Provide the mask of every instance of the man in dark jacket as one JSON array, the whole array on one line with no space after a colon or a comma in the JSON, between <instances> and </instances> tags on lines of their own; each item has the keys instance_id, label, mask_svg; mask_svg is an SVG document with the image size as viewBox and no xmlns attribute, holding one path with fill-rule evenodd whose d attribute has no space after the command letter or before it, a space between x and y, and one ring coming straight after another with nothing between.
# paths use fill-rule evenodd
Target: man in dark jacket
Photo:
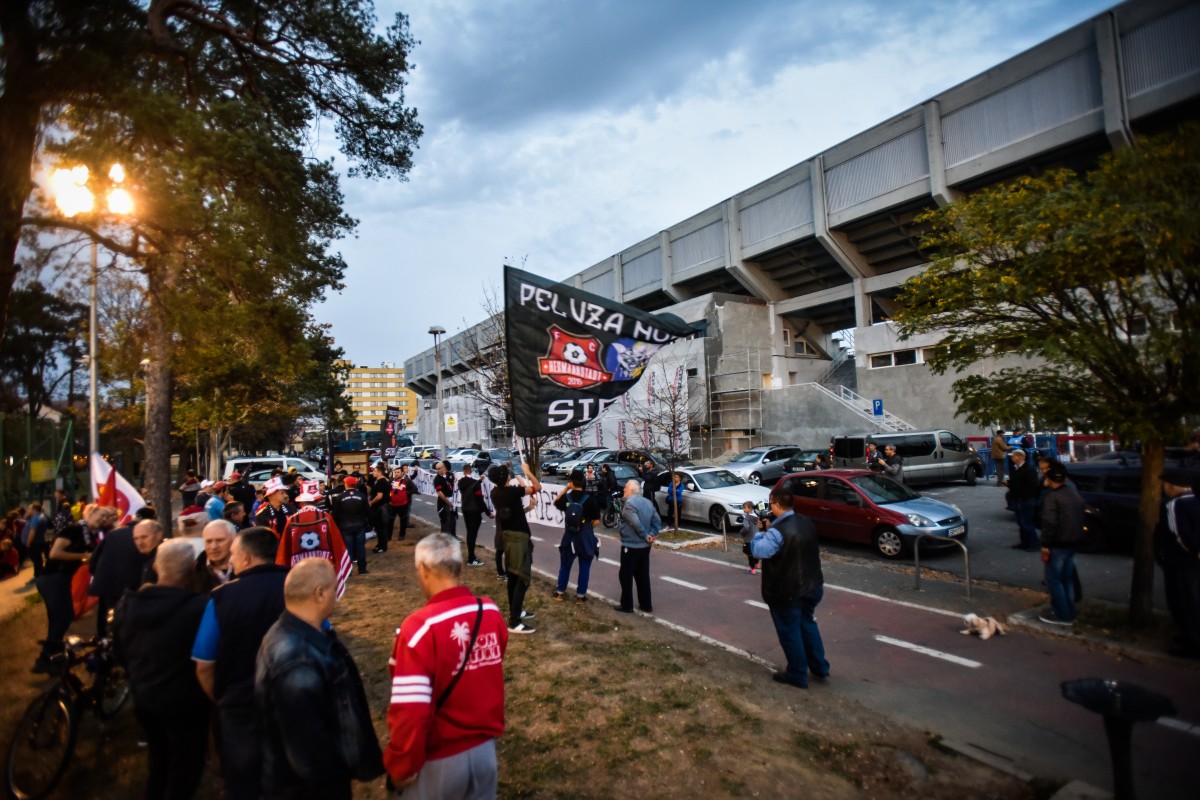
<instances>
[{"instance_id":1,"label":"man in dark jacket","mask_svg":"<svg viewBox=\"0 0 1200 800\"><path fill-rule=\"evenodd\" d=\"M1154 538L1156 560L1162 568L1168 609L1178 628L1179 642L1168 651L1172 656L1187 658L1200 658L1200 501L1194 493L1193 486L1200 478L1200 472L1171 467L1160 474L1164 498Z\"/></svg>"},{"instance_id":2,"label":"man in dark jacket","mask_svg":"<svg viewBox=\"0 0 1200 800\"><path fill-rule=\"evenodd\" d=\"M333 496L330 502L331 514L342 536L347 551L358 566L358 574L366 574L367 568L365 542L365 535L370 526L368 501L358 490L357 479L348 476L345 480L345 490Z\"/></svg>"},{"instance_id":3,"label":"man in dark jacket","mask_svg":"<svg viewBox=\"0 0 1200 800\"><path fill-rule=\"evenodd\" d=\"M1012 548L1028 551L1035 551L1039 549L1038 534L1034 524L1034 517L1041 488L1037 470L1029 463L1023 450L1015 449L1011 453L1012 469L1008 483L1012 504L1018 524L1020 541Z\"/></svg>"},{"instance_id":4,"label":"man in dark jacket","mask_svg":"<svg viewBox=\"0 0 1200 800\"><path fill-rule=\"evenodd\" d=\"M229 582L234 577L231 561L231 549L233 540L238 531L229 520L215 520L207 524L203 530L204 551L196 559L192 579L191 588L198 594L207 595L214 589Z\"/></svg>"},{"instance_id":5,"label":"man in dark jacket","mask_svg":"<svg viewBox=\"0 0 1200 800\"><path fill-rule=\"evenodd\" d=\"M191 542L173 539L159 546L154 565L158 584L144 584L138 591L127 594L115 610L113 626L119 656L127 668L137 717L148 743L149 768L144 798L191 798L198 786L204 769L211 707L198 682L189 656L204 608L205 599L189 589L194 558Z\"/></svg>"},{"instance_id":6,"label":"man in dark jacket","mask_svg":"<svg viewBox=\"0 0 1200 800\"><path fill-rule=\"evenodd\" d=\"M254 527L241 532L234 540L230 557L236 579L212 591L191 650L198 681L205 692L217 705L217 739L227 800L259 797L261 793L261 754L262 727L254 703L255 660L263 638L284 609L283 588L288 569L274 564L278 540L271 529Z\"/></svg>"},{"instance_id":7,"label":"man in dark jacket","mask_svg":"<svg viewBox=\"0 0 1200 800\"><path fill-rule=\"evenodd\" d=\"M484 499L481 481L472 474L473 470L471 464L464 464L462 471L462 478L457 482L463 516L466 529L467 555L467 565L472 566L482 566L483 562L477 558L475 551L478 533L483 516L489 513Z\"/></svg>"},{"instance_id":8,"label":"man in dark jacket","mask_svg":"<svg viewBox=\"0 0 1200 800\"><path fill-rule=\"evenodd\" d=\"M775 521L751 540L750 548L752 556L761 559L763 600L767 604L787 661L787 668L772 675L775 681L807 689L810 670L817 679L826 679L830 673L830 665L826 659L821 635L814 616L815 610L823 596L823 577L815 528L809 519L794 512L793 496L790 490L779 488L770 494L770 508Z\"/></svg>"},{"instance_id":9,"label":"man in dark jacket","mask_svg":"<svg viewBox=\"0 0 1200 800\"><path fill-rule=\"evenodd\" d=\"M640 472L642 484L642 496L649 500L657 513L658 509L656 497L657 492L661 487L661 483L653 462L646 459Z\"/></svg>"},{"instance_id":10,"label":"man in dark jacket","mask_svg":"<svg viewBox=\"0 0 1200 800\"><path fill-rule=\"evenodd\" d=\"M255 696L265 732L262 744L264 798L350 800L352 779L371 780L383 773L382 757L361 680L351 655L326 625L336 605L336 575L331 565L323 559L304 559L289 572L284 587L286 609L265 636L256 663Z\"/></svg>"},{"instance_id":11,"label":"man in dark jacket","mask_svg":"<svg viewBox=\"0 0 1200 800\"><path fill-rule=\"evenodd\" d=\"M1084 536L1084 503L1075 487L1068 481L1066 467L1057 461L1048 468L1045 478L1047 490L1041 504L1041 532L1042 558L1045 564L1044 578L1050 597L1051 611L1039 615L1042 622L1065 626L1073 625L1076 614L1074 599L1074 562L1075 548Z\"/></svg>"},{"instance_id":12,"label":"man in dark jacket","mask_svg":"<svg viewBox=\"0 0 1200 800\"><path fill-rule=\"evenodd\" d=\"M98 637L106 636L108 613L126 591L136 591L143 582L149 556L139 551L134 542L133 525L126 525L114 529L107 534L91 558L93 577L88 590L89 595L99 598L96 617Z\"/></svg>"}]
</instances>

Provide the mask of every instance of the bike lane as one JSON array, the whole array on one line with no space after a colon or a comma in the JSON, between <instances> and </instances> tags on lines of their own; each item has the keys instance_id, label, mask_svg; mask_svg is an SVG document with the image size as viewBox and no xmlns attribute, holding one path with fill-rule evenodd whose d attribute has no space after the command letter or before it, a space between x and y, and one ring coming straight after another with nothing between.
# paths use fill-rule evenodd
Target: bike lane
<instances>
[{"instance_id":1,"label":"bike lane","mask_svg":"<svg viewBox=\"0 0 1200 800\"><path fill-rule=\"evenodd\" d=\"M816 614L832 669L832 679L807 690L844 692L863 702L1030 775L1080 780L1111 791L1111 769L1102 718L1061 697L1060 683L1081 677L1128 681L1172 698L1179 716L1166 724L1140 724L1135 728L1133 760L1137 784L1146 797L1194 797L1193 765L1200 754L1200 685L1197 672L1163 663L1144 663L1057 637L1041 636L1010 628L1008 635L987 640L962 635L960 614L876 596L840 586L827 568L825 594ZM782 656L768 612L760 599L760 575L749 575L746 568L695 554L656 547L650 565L655 620L743 654L764 665L764 687L772 686L767 669L782 668ZM619 541L602 533L600 558L592 566L589 594L614 603L618 597ZM535 569L552 580L557 576L560 530L535 523Z\"/></svg>"}]
</instances>

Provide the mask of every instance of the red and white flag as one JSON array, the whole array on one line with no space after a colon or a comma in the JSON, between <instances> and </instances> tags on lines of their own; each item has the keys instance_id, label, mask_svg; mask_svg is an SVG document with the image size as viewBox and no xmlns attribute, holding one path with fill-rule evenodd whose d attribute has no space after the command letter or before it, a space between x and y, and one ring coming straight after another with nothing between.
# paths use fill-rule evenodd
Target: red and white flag
<instances>
[{"instance_id":1,"label":"red and white flag","mask_svg":"<svg viewBox=\"0 0 1200 800\"><path fill-rule=\"evenodd\" d=\"M120 517L119 525L129 524L135 512L146 505L139 491L122 476L98 453L93 452L89 460L91 489L98 505L117 509Z\"/></svg>"}]
</instances>

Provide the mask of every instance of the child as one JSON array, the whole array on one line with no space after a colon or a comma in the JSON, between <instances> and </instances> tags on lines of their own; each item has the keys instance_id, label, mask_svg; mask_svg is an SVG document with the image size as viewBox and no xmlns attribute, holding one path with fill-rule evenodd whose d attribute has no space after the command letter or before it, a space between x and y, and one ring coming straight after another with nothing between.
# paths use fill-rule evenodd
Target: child
<instances>
[{"instance_id":1,"label":"child","mask_svg":"<svg viewBox=\"0 0 1200 800\"><path fill-rule=\"evenodd\" d=\"M743 541L743 552L747 557L749 565L749 574L757 574L759 561L751 554L749 546L752 539L759 531L759 519L755 512L753 503L747 500L743 505L743 520L741 530Z\"/></svg>"}]
</instances>

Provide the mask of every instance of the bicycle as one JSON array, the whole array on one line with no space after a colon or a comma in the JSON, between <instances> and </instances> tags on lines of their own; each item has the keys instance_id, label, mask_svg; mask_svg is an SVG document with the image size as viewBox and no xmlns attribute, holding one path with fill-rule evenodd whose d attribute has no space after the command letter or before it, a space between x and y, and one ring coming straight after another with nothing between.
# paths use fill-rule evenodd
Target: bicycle
<instances>
[{"instance_id":1,"label":"bicycle","mask_svg":"<svg viewBox=\"0 0 1200 800\"><path fill-rule=\"evenodd\" d=\"M8 793L17 800L39 800L48 796L64 775L72 756L83 715L90 708L100 720L110 720L124 707L131 693L124 668L116 660L110 639L85 639L73 636L61 643L61 650L50 657L58 678L29 704L18 725L7 753L6 774ZM92 677L88 685L77 671L81 664Z\"/></svg>"},{"instance_id":2,"label":"bicycle","mask_svg":"<svg viewBox=\"0 0 1200 800\"><path fill-rule=\"evenodd\" d=\"M605 527L610 529L616 527L619 521L624 502L623 493L618 491L613 493L608 505L603 512L601 519L602 523Z\"/></svg>"}]
</instances>

